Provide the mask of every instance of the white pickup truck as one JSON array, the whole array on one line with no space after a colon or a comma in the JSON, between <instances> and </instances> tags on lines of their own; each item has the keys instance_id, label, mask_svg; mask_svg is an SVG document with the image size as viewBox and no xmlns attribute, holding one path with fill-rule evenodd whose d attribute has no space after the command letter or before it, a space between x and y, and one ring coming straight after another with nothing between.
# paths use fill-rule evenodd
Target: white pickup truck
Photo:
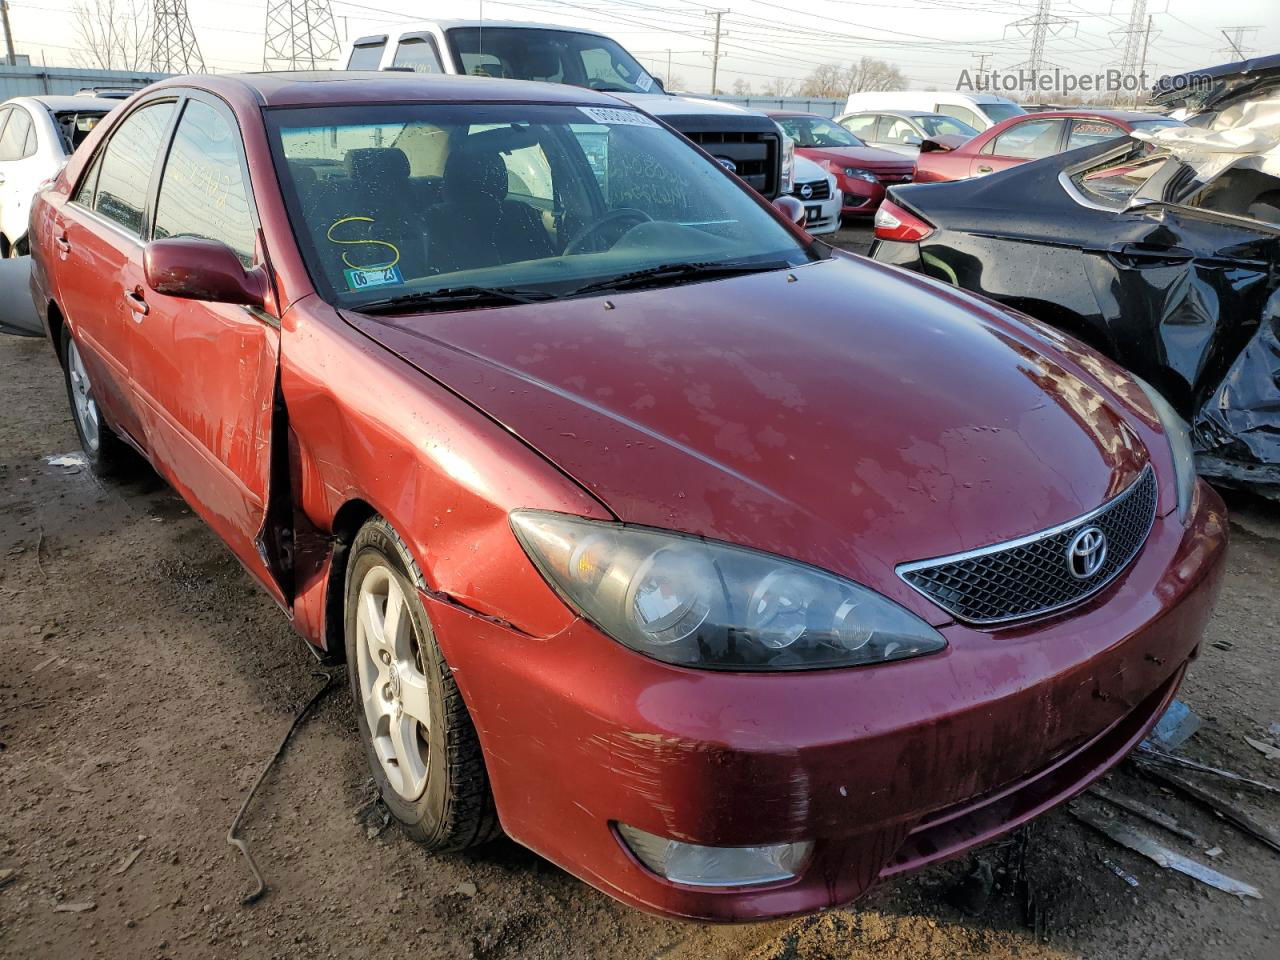
<instances>
[{"instance_id":1,"label":"white pickup truck","mask_svg":"<svg viewBox=\"0 0 1280 960\"><path fill-rule=\"evenodd\" d=\"M508 21L442 20L401 24L386 33L361 37L347 43L340 54L339 67L351 70L391 70L483 76L570 84L612 93L660 119L693 141L770 200L791 191L793 184L793 144L765 115L729 104L692 97L670 95L620 44L603 34L574 28Z\"/></svg>"}]
</instances>

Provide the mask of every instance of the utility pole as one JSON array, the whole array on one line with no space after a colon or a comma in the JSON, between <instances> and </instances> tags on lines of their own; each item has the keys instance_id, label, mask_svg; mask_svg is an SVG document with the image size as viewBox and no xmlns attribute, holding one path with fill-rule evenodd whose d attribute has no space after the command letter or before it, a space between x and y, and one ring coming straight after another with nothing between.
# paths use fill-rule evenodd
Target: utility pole
<instances>
[{"instance_id":1,"label":"utility pole","mask_svg":"<svg viewBox=\"0 0 1280 960\"><path fill-rule=\"evenodd\" d=\"M977 73L982 74L986 72L987 61L991 58L992 54L988 52L978 54L971 54L971 58L979 60L978 61Z\"/></svg>"},{"instance_id":2,"label":"utility pole","mask_svg":"<svg viewBox=\"0 0 1280 960\"><path fill-rule=\"evenodd\" d=\"M0 0L0 18L3 22L3 26L5 35L6 51L7 56L6 63L11 66L16 66L16 58L9 19L9 11L8 0Z\"/></svg>"},{"instance_id":3,"label":"utility pole","mask_svg":"<svg viewBox=\"0 0 1280 960\"><path fill-rule=\"evenodd\" d=\"M714 33L705 35L714 35L713 50L710 56L712 61L711 72L711 94L715 96L717 92L718 62L722 55L720 51L720 43L722 35L728 35L722 32L721 23L723 15L731 11L725 10L708 10L706 15L713 16L715 20Z\"/></svg>"},{"instance_id":4,"label":"utility pole","mask_svg":"<svg viewBox=\"0 0 1280 960\"><path fill-rule=\"evenodd\" d=\"M667 64L666 73L664 77L664 86L669 85L671 81L672 61L672 48L667 48Z\"/></svg>"},{"instance_id":5,"label":"utility pole","mask_svg":"<svg viewBox=\"0 0 1280 960\"><path fill-rule=\"evenodd\" d=\"M1144 33L1139 71L1139 77L1145 75L1148 55L1149 42L1152 31L1153 19L1151 15L1148 15L1146 29ZM1134 106L1137 107L1139 102L1138 92L1135 90L1134 102Z\"/></svg>"}]
</instances>

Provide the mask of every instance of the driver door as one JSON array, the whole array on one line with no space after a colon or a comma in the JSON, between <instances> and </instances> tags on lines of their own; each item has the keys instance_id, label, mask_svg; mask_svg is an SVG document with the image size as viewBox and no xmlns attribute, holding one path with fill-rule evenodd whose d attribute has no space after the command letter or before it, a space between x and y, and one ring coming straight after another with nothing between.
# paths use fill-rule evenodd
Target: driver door
<instances>
[{"instance_id":1,"label":"driver door","mask_svg":"<svg viewBox=\"0 0 1280 960\"><path fill-rule=\"evenodd\" d=\"M135 394L140 398L148 444L154 464L272 594L282 604L284 595L268 563L264 529L270 484L271 444L280 337L277 320L260 310L233 305L172 298L146 288L144 310L134 328L131 355ZM225 242L247 267L257 259L257 219L239 129L233 115L219 101L192 93L180 105L181 111L159 180L149 225L151 238L194 237Z\"/></svg>"}]
</instances>

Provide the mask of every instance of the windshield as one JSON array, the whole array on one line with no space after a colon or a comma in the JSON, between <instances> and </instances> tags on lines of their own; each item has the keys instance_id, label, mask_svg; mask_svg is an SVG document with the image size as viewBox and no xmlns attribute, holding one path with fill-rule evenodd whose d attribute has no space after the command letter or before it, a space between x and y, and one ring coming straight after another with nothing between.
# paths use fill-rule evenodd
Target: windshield
<instances>
[{"instance_id":1,"label":"windshield","mask_svg":"<svg viewBox=\"0 0 1280 960\"><path fill-rule=\"evenodd\" d=\"M978 131L969 125L957 119L943 115L917 115L912 118L925 132L927 136L952 135L971 137L977 135Z\"/></svg>"},{"instance_id":2,"label":"windshield","mask_svg":"<svg viewBox=\"0 0 1280 960\"><path fill-rule=\"evenodd\" d=\"M566 30L496 27L466 27L447 30L447 37L463 73L471 75L569 84L606 92L661 93L652 77L616 42L606 37Z\"/></svg>"},{"instance_id":3,"label":"windshield","mask_svg":"<svg viewBox=\"0 0 1280 960\"><path fill-rule=\"evenodd\" d=\"M786 134L796 142L796 146L803 148L842 147L858 147L866 145L845 128L829 120L815 116L784 116L774 118Z\"/></svg>"},{"instance_id":4,"label":"windshield","mask_svg":"<svg viewBox=\"0 0 1280 960\"><path fill-rule=\"evenodd\" d=\"M1017 104L1007 103L981 103L976 105L993 123L998 123L1015 116L1023 115L1027 112Z\"/></svg>"},{"instance_id":5,"label":"windshield","mask_svg":"<svg viewBox=\"0 0 1280 960\"><path fill-rule=\"evenodd\" d=\"M273 151L296 236L318 291L333 303L353 307L389 298L476 287L559 297L652 267L772 269L803 264L817 256L745 188L713 161L641 113L632 109L522 104L393 104L269 110ZM669 277L666 272L652 283L687 282L701 276L692 271Z\"/></svg>"},{"instance_id":6,"label":"windshield","mask_svg":"<svg viewBox=\"0 0 1280 960\"><path fill-rule=\"evenodd\" d=\"M71 111L59 111L54 114L65 154L72 154L109 110L84 109Z\"/></svg>"}]
</instances>

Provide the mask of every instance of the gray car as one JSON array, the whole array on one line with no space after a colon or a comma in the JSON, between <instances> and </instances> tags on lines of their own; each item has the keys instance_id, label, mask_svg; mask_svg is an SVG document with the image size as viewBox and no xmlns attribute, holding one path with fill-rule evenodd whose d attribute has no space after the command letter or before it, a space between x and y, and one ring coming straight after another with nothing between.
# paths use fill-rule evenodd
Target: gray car
<instances>
[{"instance_id":1,"label":"gray car","mask_svg":"<svg viewBox=\"0 0 1280 960\"><path fill-rule=\"evenodd\" d=\"M920 145L926 138L937 141L941 138L949 138L942 141L953 147L977 134L978 130L958 119L945 114L923 111L876 110L848 114L838 117L836 121L869 145L914 158L918 154Z\"/></svg>"}]
</instances>

